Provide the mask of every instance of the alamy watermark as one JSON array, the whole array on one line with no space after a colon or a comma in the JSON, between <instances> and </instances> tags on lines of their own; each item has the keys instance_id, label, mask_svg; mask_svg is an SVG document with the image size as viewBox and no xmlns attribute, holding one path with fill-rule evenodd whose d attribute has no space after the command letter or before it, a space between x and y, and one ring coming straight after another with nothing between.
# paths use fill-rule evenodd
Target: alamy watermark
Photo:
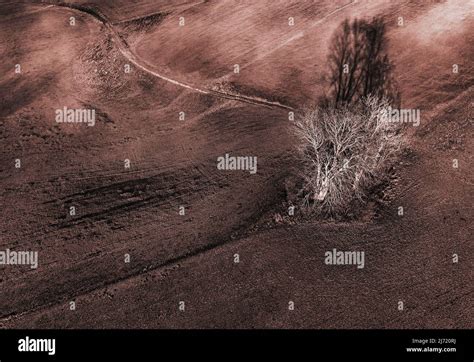
<instances>
[{"instance_id":1,"label":"alamy watermark","mask_svg":"<svg viewBox=\"0 0 474 362\"><path fill-rule=\"evenodd\" d=\"M26 337L18 340L18 352L46 352L50 355L55 355L55 339L43 339L31 338L27 335Z\"/></svg>"},{"instance_id":2,"label":"alamy watermark","mask_svg":"<svg viewBox=\"0 0 474 362\"><path fill-rule=\"evenodd\" d=\"M87 123L88 126L95 126L95 109L70 109L65 106L63 109L58 109L55 111L56 115L55 119L57 123Z\"/></svg>"},{"instance_id":3,"label":"alamy watermark","mask_svg":"<svg viewBox=\"0 0 474 362\"><path fill-rule=\"evenodd\" d=\"M225 154L225 156L219 156L217 159L217 170L242 170L249 171L250 174L255 174L257 171L257 156L230 156L229 154Z\"/></svg>"},{"instance_id":4,"label":"alamy watermark","mask_svg":"<svg viewBox=\"0 0 474 362\"><path fill-rule=\"evenodd\" d=\"M414 127L418 127L420 124L420 109L407 109L399 108L401 109L393 108L389 106L381 111L379 116L382 120L395 123L411 123Z\"/></svg>"}]
</instances>

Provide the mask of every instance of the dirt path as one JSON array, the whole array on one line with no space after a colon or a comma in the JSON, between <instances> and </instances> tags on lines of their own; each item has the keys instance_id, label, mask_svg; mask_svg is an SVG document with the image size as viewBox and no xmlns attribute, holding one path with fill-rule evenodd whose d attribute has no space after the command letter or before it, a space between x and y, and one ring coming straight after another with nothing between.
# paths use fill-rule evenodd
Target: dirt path
<instances>
[{"instance_id":1,"label":"dirt path","mask_svg":"<svg viewBox=\"0 0 474 362\"><path fill-rule=\"evenodd\" d=\"M131 50L127 43L123 40L117 32L112 23L108 20L107 16L98 9L94 9L84 6L65 3L56 3L48 6L64 7L90 15L102 23L113 37L117 45L119 50L124 57L138 68L147 73L173 84L199 93L212 95L218 97L231 100L269 107L277 107L289 110L294 110L294 108L276 101L271 101L258 97L251 97L241 94L220 91L197 87L168 77L153 70L151 65L147 64L135 54ZM241 69L248 67L295 40L305 35L303 31L280 43L281 44L262 55L245 64ZM357 0L351 0L350 2L337 8L316 21L310 26L312 28L321 24L331 17L349 7L357 4Z\"/></svg>"}]
</instances>

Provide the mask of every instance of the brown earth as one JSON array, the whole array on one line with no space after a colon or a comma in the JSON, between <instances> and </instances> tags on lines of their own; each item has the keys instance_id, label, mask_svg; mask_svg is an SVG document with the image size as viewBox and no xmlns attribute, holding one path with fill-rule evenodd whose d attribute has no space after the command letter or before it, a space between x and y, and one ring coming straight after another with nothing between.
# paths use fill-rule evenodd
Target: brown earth
<instances>
[{"instance_id":1,"label":"brown earth","mask_svg":"<svg viewBox=\"0 0 474 362\"><path fill-rule=\"evenodd\" d=\"M474 30L473 4L465 1L432 2L424 1L252 1L134 1L74 2L74 8L47 4L0 2L1 103L0 108L0 205L2 209L0 249L38 250L40 267L0 266L0 325L5 328L129 328L177 327L196 328L296 328L473 328L473 222L473 86ZM396 168L392 182L383 192L385 201L369 205L364 218L349 222L303 221L298 217L274 217L286 211L288 182L297 171L287 111L311 104L322 91L326 53L333 30L347 17L369 17L383 14L389 26L390 53L394 62L405 108L421 108L421 126L405 128L407 149ZM65 107L93 107L99 114L95 127L55 123L54 110ZM258 173L218 171L215 158L226 153L258 156ZM365 267L324 265L324 252L333 249L366 251ZM76 206L77 216L68 216L69 206ZM124 169L124 159L131 159L131 170ZM69 311L69 301L76 301L77 310ZM186 311L178 311L178 302L185 301ZM15 64L21 64L22 74L14 74ZM233 64L240 64L240 74L233 74ZM133 67L129 75L123 71L125 63ZM459 74L452 73L452 64L459 64ZM295 26L288 26L288 17L295 17ZM15 159L21 159L22 168L14 168ZM124 263L124 254L131 254L131 263ZM289 300L295 303L295 311L288 311ZM69 26L69 17L75 16L76 26ZM459 254L459 263L452 263L453 253ZM399 300L404 302L404 312L397 309ZM398 17L404 17L404 26L397 26ZM459 168L452 168L453 159L459 159ZM179 121L179 112L185 112L185 121ZM185 205L185 217L177 212ZM405 215L396 214L401 205ZM179 27L180 16L186 25Z\"/></svg>"}]
</instances>

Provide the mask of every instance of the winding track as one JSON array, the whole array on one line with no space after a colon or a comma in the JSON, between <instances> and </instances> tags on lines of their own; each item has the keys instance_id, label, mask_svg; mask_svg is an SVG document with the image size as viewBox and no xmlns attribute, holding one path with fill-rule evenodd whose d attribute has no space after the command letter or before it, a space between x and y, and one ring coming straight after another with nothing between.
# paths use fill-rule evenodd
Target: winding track
<instances>
[{"instance_id":1,"label":"winding track","mask_svg":"<svg viewBox=\"0 0 474 362\"><path fill-rule=\"evenodd\" d=\"M138 56L131 51L129 46L120 36L106 16L100 10L81 5L66 3L47 3L43 2L39 3L48 7L64 7L76 11L87 14L91 16L104 25L114 39L122 55L130 62L138 68L147 73L168 82L195 92L211 95L225 99L273 108L275 107L294 111L293 107L275 101L271 101L261 98L253 97L221 91L200 88L168 77L157 72L144 63ZM314 23L313 26L318 25L331 16L356 3L357 0L352 1L332 11ZM292 41L303 36L302 31L284 42L279 46L270 52L278 49ZM268 53L263 56L267 56Z\"/></svg>"}]
</instances>

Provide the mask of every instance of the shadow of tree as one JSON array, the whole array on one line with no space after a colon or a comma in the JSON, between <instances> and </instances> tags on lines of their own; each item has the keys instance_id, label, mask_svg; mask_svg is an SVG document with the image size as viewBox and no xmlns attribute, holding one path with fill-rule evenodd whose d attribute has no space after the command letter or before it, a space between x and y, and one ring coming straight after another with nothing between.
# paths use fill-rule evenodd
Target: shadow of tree
<instances>
[{"instance_id":1,"label":"shadow of tree","mask_svg":"<svg viewBox=\"0 0 474 362\"><path fill-rule=\"evenodd\" d=\"M351 22L345 20L336 31L332 39L328 58L329 68L327 79L330 84L330 90L320 101L320 106L332 106L338 108L342 106L348 106L359 102L361 98L371 95L381 98L386 97L392 104L399 105L400 101L400 96L396 82L393 76L394 66L387 53L388 43L386 35L386 27L382 18L375 18L370 21L356 19Z\"/></svg>"}]
</instances>

